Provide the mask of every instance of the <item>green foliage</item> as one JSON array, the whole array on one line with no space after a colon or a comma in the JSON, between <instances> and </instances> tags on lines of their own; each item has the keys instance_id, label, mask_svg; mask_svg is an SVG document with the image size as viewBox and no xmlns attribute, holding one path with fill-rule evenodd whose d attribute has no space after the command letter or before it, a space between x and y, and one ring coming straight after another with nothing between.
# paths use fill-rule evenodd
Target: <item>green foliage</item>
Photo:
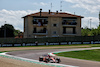
<instances>
[{"instance_id":1,"label":"green foliage","mask_svg":"<svg viewBox=\"0 0 100 67\"><path fill-rule=\"evenodd\" d=\"M87 28L81 30L82 36L89 36L89 34L90 30Z\"/></svg>"},{"instance_id":2,"label":"green foliage","mask_svg":"<svg viewBox=\"0 0 100 67\"><path fill-rule=\"evenodd\" d=\"M22 31L19 30L14 30L14 36L16 36Z\"/></svg>"},{"instance_id":3,"label":"green foliage","mask_svg":"<svg viewBox=\"0 0 100 67\"><path fill-rule=\"evenodd\" d=\"M15 30L13 26L14 25L8 24L4 24L6 25L2 25L0 29L0 37L2 38L7 37L5 38L10 37L14 37L19 34L17 33L20 33L20 30Z\"/></svg>"},{"instance_id":4,"label":"green foliage","mask_svg":"<svg viewBox=\"0 0 100 67\"><path fill-rule=\"evenodd\" d=\"M60 56L69 57L83 59L96 61L100 61L99 57L100 59L100 49L96 49L94 50L89 50L77 51L65 52L59 53L56 55Z\"/></svg>"},{"instance_id":5,"label":"green foliage","mask_svg":"<svg viewBox=\"0 0 100 67\"><path fill-rule=\"evenodd\" d=\"M98 27L94 29L95 28L90 29L86 27L87 28L82 29L81 32L82 36L93 36L100 35L100 24Z\"/></svg>"},{"instance_id":6,"label":"green foliage","mask_svg":"<svg viewBox=\"0 0 100 67\"><path fill-rule=\"evenodd\" d=\"M14 30L14 27L13 26L9 24L5 24L4 26L1 26L0 31L0 37L14 37L14 32L13 34Z\"/></svg>"},{"instance_id":7,"label":"green foliage","mask_svg":"<svg viewBox=\"0 0 100 67\"><path fill-rule=\"evenodd\" d=\"M97 29L98 31L99 36L100 34L100 24Z\"/></svg>"}]
</instances>

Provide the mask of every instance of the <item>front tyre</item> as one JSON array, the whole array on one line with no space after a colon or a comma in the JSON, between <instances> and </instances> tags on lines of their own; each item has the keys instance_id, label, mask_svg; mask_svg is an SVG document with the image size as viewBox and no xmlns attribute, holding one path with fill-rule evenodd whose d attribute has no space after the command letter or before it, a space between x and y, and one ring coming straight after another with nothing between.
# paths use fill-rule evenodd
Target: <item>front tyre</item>
<instances>
[{"instance_id":1,"label":"front tyre","mask_svg":"<svg viewBox=\"0 0 100 67\"><path fill-rule=\"evenodd\" d=\"M58 64L59 63L61 62L60 58L56 58Z\"/></svg>"}]
</instances>

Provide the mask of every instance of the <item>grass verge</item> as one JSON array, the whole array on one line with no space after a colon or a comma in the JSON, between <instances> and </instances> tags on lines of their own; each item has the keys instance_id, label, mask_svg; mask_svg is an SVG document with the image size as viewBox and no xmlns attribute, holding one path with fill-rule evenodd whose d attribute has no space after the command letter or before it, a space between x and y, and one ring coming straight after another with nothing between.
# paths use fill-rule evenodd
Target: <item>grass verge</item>
<instances>
[{"instance_id":1,"label":"grass verge","mask_svg":"<svg viewBox=\"0 0 100 67\"><path fill-rule=\"evenodd\" d=\"M71 45L51 45L45 46L47 45L39 46L28 46L14 47L0 47L0 52L7 51L13 51L24 50L28 50L41 49L62 49L75 48L85 48L98 47L100 46L100 44L75 44Z\"/></svg>"},{"instance_id":2,"label":"grass verge","mask_svg":"<svg viewBox=\"0 0 100 67\"><path fill-rule=\"evenodd\" d=\"M100 44L92 44L91 47L100 47Z\"/></svg>"},{"instance_id":3,"label":"grass verge","mask_svg":"<svg viewBox=\"0 0 100 67\"><path fill-rule=\"evenodd\" d=\"M1 53L6 52L10 52L8 51L4 51L0 52Z\"/></svg>"},{"instance_id":4,"label":"grass verge","mask_svg":"<svg viewBox=\"0 0 100 67\"><path fill-rule=\"evenodd\" d=\"M89 60L96 61L100 61L100 49L97 49L93 50L89 50L77 51L65 52L59 53L55 55L66 57L76 58L81 59Z\"/></svg>"}]
</instances>

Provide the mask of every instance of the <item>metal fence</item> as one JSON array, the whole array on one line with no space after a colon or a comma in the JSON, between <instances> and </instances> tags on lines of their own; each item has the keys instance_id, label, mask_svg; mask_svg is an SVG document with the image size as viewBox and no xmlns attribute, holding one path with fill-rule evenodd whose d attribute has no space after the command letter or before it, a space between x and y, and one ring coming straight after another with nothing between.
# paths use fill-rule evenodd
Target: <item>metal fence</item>
<instances>
[{"instance_id":1,"label":"metal fence","mask_svg":"<svg viewBox=\"0 0 100 67\"><path fill-rule=\"evenodd\" d=\"M82 42L87 42L96 41L100 41L100 35L98 36L83 36L69 37L53 37L39 38L0 38L0 42L1 46L4 44L12 44L13 47L14 45L15 44L24 44L22 43L26 44L31 43L35 43L37 41L39 43L47 43L45 42L52 43L59 43L60 44L62 42L81 42L82 45L84 43ZM22 46L23 45L21 45L21 46Z\"/></svg>"}]
</instances>

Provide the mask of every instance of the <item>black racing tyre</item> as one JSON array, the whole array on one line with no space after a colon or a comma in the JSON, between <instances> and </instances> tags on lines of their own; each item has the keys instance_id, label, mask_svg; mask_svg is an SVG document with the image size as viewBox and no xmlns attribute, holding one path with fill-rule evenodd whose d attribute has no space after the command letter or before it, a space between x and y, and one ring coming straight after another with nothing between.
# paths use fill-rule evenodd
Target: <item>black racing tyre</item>
<instances>
[{"instance_id":1,"label":"black racing tyre","mask_svg":"<svg viewBox=\"0 0 100 67\"><path fill-rule=\"evenodd\" d=\"M59 63L61 62L60 58L56 58L58 64Z\"/></svg>"},{"instance_id":2,"label":"black racing tyre","mask_svg":"<svg viewBox=\"0 0 100 67\"><path fill-rule=\"evenodd\" d=\"M39 57L39 61L43 61L43 57Z\"/></svg>"}]
</instances>

